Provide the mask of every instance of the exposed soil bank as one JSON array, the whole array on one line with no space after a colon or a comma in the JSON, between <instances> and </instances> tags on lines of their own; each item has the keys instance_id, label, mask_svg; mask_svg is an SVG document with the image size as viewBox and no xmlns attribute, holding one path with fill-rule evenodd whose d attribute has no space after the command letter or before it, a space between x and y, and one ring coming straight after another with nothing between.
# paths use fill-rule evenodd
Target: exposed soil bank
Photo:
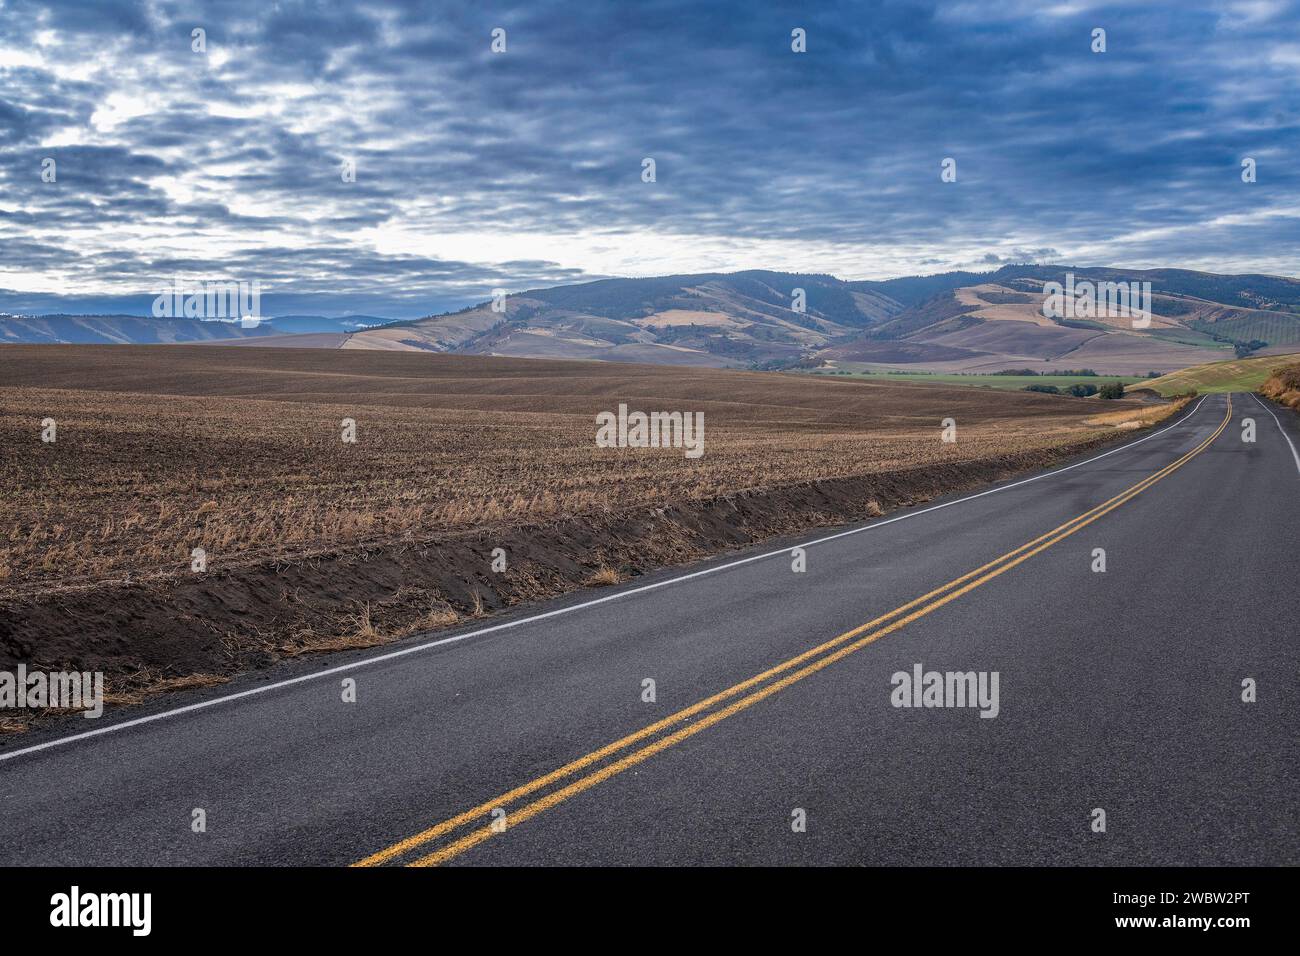
<instances>
[{"instance_id":1,"label":"exposed soil bank","mask_svg":"<svg viewBox=\"0 0 1300 956\"><path fill-rule=\"evenodd\" d=\"M541 601L593 583L593 575L623 579L816 527L853 522L1044 467L1113 439L1106 435L1056 449L956 464L741 492L675 506L578 517L544 524L480 530L411 543L345 551L301 560L25 597L0 604L0 668L104 671L110 701L127 702L157 691L212 682L301 653L377 644L524 602ZM507 570L492 571L494 548L506 551ZM8 719L6 729L19 729L22 722Z\"/></svg>"}]
</instances>

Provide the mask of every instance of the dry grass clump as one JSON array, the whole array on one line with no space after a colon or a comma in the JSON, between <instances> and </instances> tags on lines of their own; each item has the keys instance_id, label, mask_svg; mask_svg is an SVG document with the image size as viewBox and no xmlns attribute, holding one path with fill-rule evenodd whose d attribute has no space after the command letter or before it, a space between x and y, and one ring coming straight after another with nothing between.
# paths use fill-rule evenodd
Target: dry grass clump
<instances>
[{"instance_id":1,"label":"dry grass clump","mask_svg":"<svg viewBox=\"0 0 1300 956\"><path fill-rule=\"evenodd\" d=\"M433 609L427 614L421 623L421 628L433 629L449 625L459 620L459 615L449 607L444 609Z\"/></svg>"},{"instance_id":2,"label":"dry grass clump","mask_svg":"<svg viewBox=\"0 0 1300 956\"><path fill-rule=\"evenodd\" d=\"M1259 390L1264 396L1300 412L1300 363L1275 369Z\"/></svg>"},{"instance_id":3,"label":"dry grass clump","mask_svg":"<svg viewBox=\"0 0 1300 956\"><path fill-rule=\"evenodd\" d=\"M608 586L620 583L621 577L618 571L607 566L602 565L588 576L584 581L584 585L589 586Z\"/></svg>"},{"instance_id":4,"label":"dry grass clump","mask_svg":"<svg viewBox=\"0 0 1300 956\"><path fill-rule=\"evenodd\" d=\"M301 627L284 642L268 642L266 649L286 657L296 657L304 654L363 649L383 645L422 632L448 626L460 620L462 616L444 600L435 598L420 601L418 588L413 595L409 589L401 588L385 601L383 607L372 609L371 602L363 602L334 625L324 625L324 634L313 627ZM426 609L418 609L421 602Z\"/></svg>"},{"instance_id":5,"label":"dry grass clump","mask_svg":"<svg viewBox=\"0 0 1300 956\"><path fill-rule=\"evenodd\" d=\"M1084 420L1085 424L1095 426L1106 426L1119 429L1135 429L1154 424L1171 416L1183 408L1191 399L1187 396L1168 403L1135 408L1129 407L1089 417Z\"/></svg>"},{"instance_id":6,"label":"dry grass clump","mask_svg":"<svg viewBox=\"0 0 1300 956\"><path fill-rule=\"evenodd\" d=\"M132 675L130 681L114 683L110 679L106 684L104 692L104 703L110 705L130 705L139 703L157 694L219 685L228 682L229 676L202 673L177 676L158 676L147 670L143 670Z\"/></svg>"}]
</instances>

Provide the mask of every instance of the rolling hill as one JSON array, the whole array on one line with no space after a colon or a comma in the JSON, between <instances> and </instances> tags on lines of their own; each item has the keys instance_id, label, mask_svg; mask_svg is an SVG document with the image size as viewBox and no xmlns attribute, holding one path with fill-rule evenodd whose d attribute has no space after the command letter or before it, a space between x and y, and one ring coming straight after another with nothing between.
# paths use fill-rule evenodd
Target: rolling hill
<instances>
[{"instance_id":1,"label":"rolling hill","mask_svg":"<svg viewBox=\"0 0 1300 956\"><path fill-rule=\"evenodd\" d=\"M640 279L611 279L571 286L526 291L506 298L499 312L489 302L458 312L370 330L350 336L345 348L414 349L500 356L599 360L718 367L760 367L792 363L817 350L892 317L905 307L899 301L876 290L826 276L754 271L731 274L702 274ZM798 289L803 289L805 310L794 308Z\"/></svg>"},{"instance_id":2,"label":"rolling hill","mask_svg":"<svg viewBox=\"0 0 1300 956\"><path fill-rule=\"evenodd\" d=\"M1300 281L1259 275L1222 276L1181 270L1128 270L1010 265L990 274L950 273L924 287L931 290L944 283L950 286L910 305L890 319L817 353L809 365L853 370L920 367L939 372L993 372L1013 368L1040 372L1068 368L1091 368L1104 373L1138 375L1202 364L1215 353L1284 353L1300 347ZM1152 312L1149 328L1136 328L1130 317L1050 318L1044 315L1044 282L1064 282L1067 272L1090 282L1151 282Z\"/></svg>"},{"instance_id":3,"label":"rolling hill","mask_svg":"<svg viewBox=\"0 0 1300 956\"><path fill-rule=\"evenodd\" d=\"M959 272L877 281L845 282L826 275L799 275L764 271L610 280L525 292L505 298L503 313L486 303L461 311L349 335L344 348L419 349L473 354L749 368L823 367L927 369L946 372L984 372L1008 369L1092 368L1108 374L1146 375L1204 363L1206 358L1242 349L1284 351L1300 343L1300 281L1263 275L1226 276L1182 270L1131 270L1010 265L990 273ZM1152 321L1148 329L1134 329L1129 318L1054 319L1043 316L1044 282L1064 281L1067 271L1090 281L1144 281L1152 283ZM805 290L806 312L792 309L796 288Z\"/></svg>"},{"instance_id":4,"label":"rolling hill","mask_svg":"<svg viewBox=\"0 0 1300 956\"><path fill-rule=\"evenodd\" d=\"M1152 390L1165 397L1196 391L1202 394L1208 393L1259 390L1277 371L1300 361L1300 352L1290 355L1276 355L1209 363L1183 369L1155 379L1136 383L1128 387L1129 392Z\"/></svg>"}]
</instances>

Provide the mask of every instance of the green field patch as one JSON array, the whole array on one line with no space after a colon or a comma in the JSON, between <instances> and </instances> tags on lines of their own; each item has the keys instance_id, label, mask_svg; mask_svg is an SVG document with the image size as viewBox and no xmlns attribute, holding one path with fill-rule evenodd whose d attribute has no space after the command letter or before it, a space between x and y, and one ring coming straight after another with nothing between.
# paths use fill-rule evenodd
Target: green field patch
<instances>
[{"instance_id":1,"label":"green field patch","mask_svg":"<svg viewBox=\"0 0 1300 956\"><path fill-rule=\"evenodd\" d=\"M1270 375L1272 370L1295 362L1300 356L1295 354L1238 359L1195 366L1151 380L1137 383L1133 388L1149 388L1164 396L1183 394L1193 390L1201 394L1210 393L1257 390Z\"/></svg>"}]
</instances>

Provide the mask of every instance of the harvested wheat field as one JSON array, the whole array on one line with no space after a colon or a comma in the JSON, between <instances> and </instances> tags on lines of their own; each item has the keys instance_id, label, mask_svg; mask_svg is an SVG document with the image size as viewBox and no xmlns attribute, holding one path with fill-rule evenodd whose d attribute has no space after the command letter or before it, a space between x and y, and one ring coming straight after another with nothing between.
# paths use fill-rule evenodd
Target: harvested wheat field
<instances>
[{"instance_id":1,"label":"harvested wheat field","mask_svg":"<svg viewBox=\"0 0 1300 956\"><path fill-rule=\"evenodd\" d=\"M1174 409L1033 394L732 371L407 353L205 346L6 346L0 350L0 482L6 505L0 525L0 661L103 670L120 699L179 681L214 680L302 652L373 644L583 586L606 583L809 527L853 520L1044 465L1155 420ZM679 448L599 448L595 444L596 416L625 403L631 410L704 413L704 455L692 460ZM939 440L945 418L956 419L957 442ZM507 571L492 571L491 550L506 550ZM343 441L344 419L355 421L355 443ZM194 549L202 548L207 566L193 571Z\"/></svg>"}]
</instances>

